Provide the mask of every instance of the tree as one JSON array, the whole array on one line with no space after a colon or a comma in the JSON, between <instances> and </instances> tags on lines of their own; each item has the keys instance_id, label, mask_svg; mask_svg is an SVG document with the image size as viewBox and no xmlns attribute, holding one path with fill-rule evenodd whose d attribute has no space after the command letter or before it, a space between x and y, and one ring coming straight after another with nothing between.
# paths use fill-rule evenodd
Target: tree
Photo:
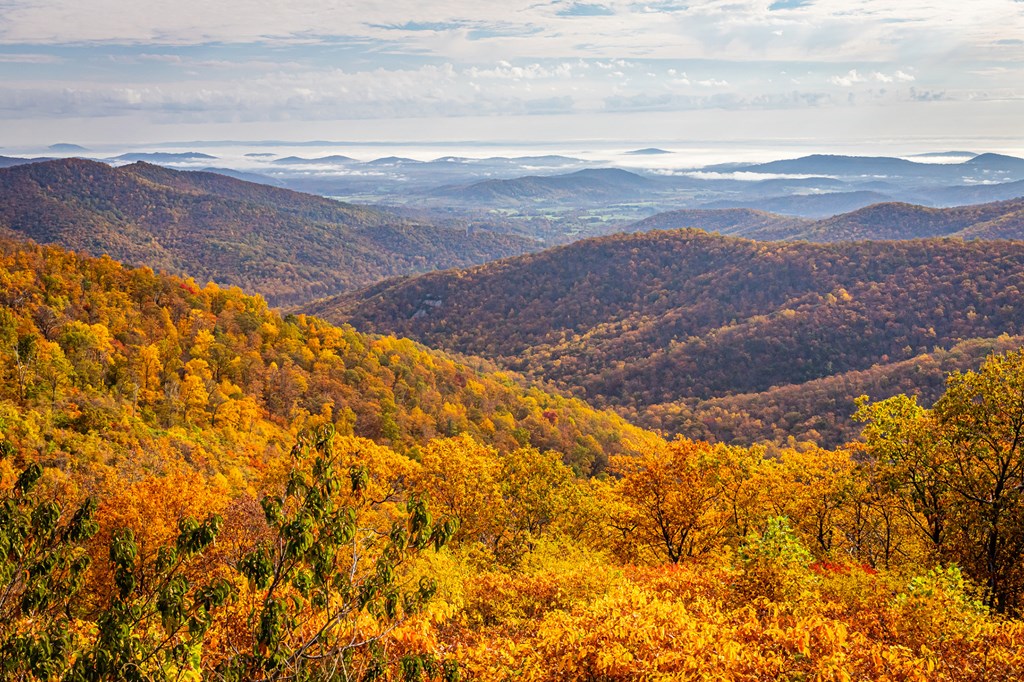
<instances>
[{"instance_id":1,"label":"tree","mask_svg":"<svg viewBox=\"0 0 1024 682\"><path fill-rule=\"evenodd\" d=\"M946 393L936 404L934 410L949 445L954 473L950 485L963 503L964 528L969 549L964 558L989 587L989 603L1001 612L1017 609L1024 583L1024 571L1020 565L1024 550L1024 350L989 357L977 372L955 373L949 377Z\"/></svg>"},{"instance_id":2,"label":"tree","mask_svg":"<svg viewBox=\"0 0 1024 682\"><path fill-rule=\"evenodd\" d=\"M4 679L32 676L41 679L52 679L65 670L70 659L72 646L70 603L83 586L90 559L83 545L99 530L95 520L96 502L87 498L68 520L59 502L45 500L39 493L39 483L44 471L38 464L31 464L19 474L13 488L0 502L0 671Z\"/></svg>"},{"instance_id":3,"label":"tree","mask_svg":"<svg viewBox=\"0 0 1024 682\"><path fill-rule=\"evenodd\" d=\"M726 492L725 480L734 473L727 446L678 439L666 447L637 458L619 457L613 459L613 471L624 476L617 491L625 509L614 522L615 527L639 550L652 552L674 563L709 551L726 531L731 514L719 504Z\"/></svg>"},{"instance_id":4,"label":"tree","mask_svg":"<svg viewBox=\"0 0 1024 682\"><path fill-rule=\"evenodd\" d=\"M941 561L947 557L947 543L948 527L954 504L951 488L951 458L933 413L918 405L915 397L899 395L873 404L868 404L866 395L858 398L855 419L866 423L863 433L867 451L876 465L876 477L883 487L894 493L893 498L908 519L927 539L932 558Z\"/></svg>"},{"instance_id":5,"label":"tree","mask_svg":"<svg viewBox=\"0 0 1024 682\"><path fill-rule=\"evenodd\" d=\"M281 495L264 497L261 504L273 538L248 552L236 567L248 581L243 600L246 605L247 649L227 659L218 671L225 680L295 680L318 679L363 680L381 677L393 662L388 661L381 641L401 622L419 612L437 589L436 582L428 576L415 577L403 572L408 559L431 546L437 551L451 539L458 527L452 518L435 523L424 498L411 494L404 505L406 513L383 532L365 525L365 510L374 504L367 494L371 476L365 465L353 464L346 473L347 485L343 487L339 456L334 449L334 428L329 424L301 434L292 452L294 464ZM398 663L404 670L441 672L449 679L456 673L452 663L437 662L428 651L408 654Z\"/></svg>"},{"instance_id":6,"label":"tree","mask_svg":"<svg viewBox=\"0 0 1024 682\"><path fill-rule=\"evenodd\" d=\"M954 373L948 378L947 389L931 411L920 409L912 399L899 397L873 405L862 404L858 416L865 421L869 452L881 463L894 488L905 496L905 509L912 514L940 560L960 563L972 577L988 586L987 604L1000 612L1019 611L1024 585L1024 472L1024 349L988 357L977 372Z\"/></svg>"}]
</instances>

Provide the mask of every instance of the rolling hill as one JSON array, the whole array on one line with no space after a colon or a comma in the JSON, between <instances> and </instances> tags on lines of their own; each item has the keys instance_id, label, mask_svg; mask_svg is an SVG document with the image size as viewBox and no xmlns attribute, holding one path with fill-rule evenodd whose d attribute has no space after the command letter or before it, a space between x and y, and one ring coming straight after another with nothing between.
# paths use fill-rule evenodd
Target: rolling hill
<instances>
[{"instance_id":1,"label":"rolling hill","mask_svg":"<svg viewBox=\"0 0 1024 682\"><path fill-rule=\"evenodd\" d=\"M545 202L560 202L570 200L577 202L614 201L634 198L659 187L654 180L620 169L586 169L567 174L548 176L530 176L511 179L486 180L463 186L444 187L435 191L432 195L464 203L499 205L526 201Z\"/></svg>"},{"instance_id":2,"label":"rolling hill","mask_svg":"<svg viewBox=\"0 0 1024 682\"><path fill-rule=\"evenodd\" d=\"M625 227L624 232L647 232L653 230L678 229L684 227L695 228L720 234L760 239L772 239L774 235L786 236L805 229L814 223L811 220L747 208L729 208L725 209L686 209L661 213L629 225Z\"/></svg>"},{"instance_id":3,"label":"rolling hill","mask_svg":"<svg viewBox=\"0 0 1024 682\"><path fill-rule=\"evenodd\" d=\"M12 234L141 265L238 286L261 293L273 304L295 303L365 285L390 276L472 264L533 250L537 246L528 239L485 232L448 229L409 221L375 210L207 172L183 172L139 162L117 168L82 159L64 159L0 169L0 229Z\"/></svg>"},{"instance_id":4,"label":"rolling hill","mask_svg":"<svg viewBox=\"0 0 1024 682\"><path fill-rule=\"evenodd\" d=\"M858 209L867 206L891 200L889 195L875 191L859 190L807 194L801 193L751 199L732 200L726 199L706 203L701 207L709 209L749 208L807 218L822 218Z\"/></svg>"},{"instance_id":5,"label":"rolling hill","mask_svg":"<svg viewBox=\"0 0 1024 682\"><path fill-rule=\"evenodd\" d=\"M1011 200L946 208L936 208L896 202L877 203L853 211L814 221L791 216L737 208L674 211L659 214L628 226L624 231L633 232L691 227L759 240L804 240L818 242L869 240L893 240L938 237L958 237L966 239L1024 239L1024 197Z\"/></svg>"},{"instance_id":6,"label":"rolling hill","mask_svg":"<svg viewBox=\"0 0 1024 682\"><path fill-rule=\"evenodd\" d=\"M695 229L604 237L465 270L435 273L377 285L355 294L314 303L306 311L368 331L403 334L437 347L491 359L501 366L547 380L599 405L614 406L646 423L645 411L652 406L681 400L706 401L742 394L760 393L906 360L968 340L1024 333L1024 243L997 241L924 240L825 244L761 242L711 235ZM769 423L762 433L776 433Z\"/></svg>"},{"instance_id":7,"label":"rolling hill","mask_svg":"<svg viewBox=\"0 0 1024 682\"><path fill-rule=\"evenodd\" d=\"M906 239L947 236L968 238L1009 239L1024 239L1024 198L1000 202L938 209L902 203L882 203L820 221L790 235L789 238L804 239L812 241L836 241L874 239Z\"/></svg>"},{"instance_id":8,"label":"rolling hill","mask_svg":"<svg viewBox=\"0 0 1024 682\"><path fill-rule=\"evenodd\" d=\"M876 364L865 370L854 370L798 384L788 384L753 393L742 393L704 400L690 399L652 405L639 412L627 413L632 419L665 433L684 433L690 437L741 444L748 444L763 440L786 444L790 440L815 442L825 447L835 447L856 439L863 426L852 419L857 396L866 395L875 401L901 394L916 396L922 405L931 405L943 394L949 372L976 370L988 355L1024 347L1024 337L1003 335L995 338L977 339L961 342L948 349L934 349L905 360Z\"/></svg>"},{"instance_id":9,"label":"rolling hill","mask_svg":"<svg viewBox=\"0 0 1024 682\"><path fill-rule=\"evenodd\" d=\"M89 476L102 476L105 466L127 469L152 465L153 447L192 456L194 467L210 466L210 459L245 468L294 438L288 427L324 414L344 431L408 453L432 438L465 434L507 450L525 445L560 450L581 475L602 469L609 457L657 441L657 437L632 426L613 413L596 411L582 402L524 386L509 374L479 371L404 339L369 337L304 316L281 316L260 297L211 285L199 290L192 282L146 269L131 270L107 258L92 258L64 250L0 237L0 405L6 441L43 452L38 428L45 428L47 461L67 463L89 453Z\"/></svg>"}]
</instances>

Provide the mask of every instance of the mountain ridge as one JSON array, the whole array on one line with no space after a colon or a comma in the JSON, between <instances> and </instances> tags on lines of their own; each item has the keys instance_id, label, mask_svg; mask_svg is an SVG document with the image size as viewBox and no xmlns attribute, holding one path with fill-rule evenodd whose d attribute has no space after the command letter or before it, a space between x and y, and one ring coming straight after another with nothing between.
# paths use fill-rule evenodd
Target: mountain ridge
<instances>
[{"instance_id":1,"label":"mountain ridge","mask_svg":"<svg viewBox=\"0 0 1024 682\"><path fill-rule=\"evenodd\" d=\"M968 340L1024 332L1024 242L938 239L825 243L755 241L682 229L606 236L463 270L445 271L381 283L349 295L315 302L302 310L367 331L406 335L432 346L489 359L500 366L546 380L593 403L641 416L649 406L686 399L706 401L744 393L757 393L902 360Z\"/></svg>"},{"instance_id":2,"label":"mountain ridge","mask_svg":"<svg viewBox=\"0 0 1024 682\"><path fill-rule=\"evenodd\" d=\"M536 249L536 243L524 238L487 232L445 228L403 219L382 211L208 172L178 171L143 162L117 167L82 159L64 159L0 169L0 230L46 243L57 243L96 255L107 253L115 259L242 287L259 292L276 304L295 303L367 284L389 276L480 262Z\"/></svg>"}]
</instances>

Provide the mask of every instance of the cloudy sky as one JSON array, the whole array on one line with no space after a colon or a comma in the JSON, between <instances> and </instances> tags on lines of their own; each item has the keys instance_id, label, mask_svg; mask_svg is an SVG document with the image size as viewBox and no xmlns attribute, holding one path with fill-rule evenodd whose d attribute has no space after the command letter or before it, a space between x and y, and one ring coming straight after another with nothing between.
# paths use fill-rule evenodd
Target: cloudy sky
<instances>
[{"instance_id":1,"label":"cloudy sky","mask_svg":"<svg viewBox=\"0 0 1024 682\"><path fill-rule=\"evenodd\" d=\"M675 140L919 140L919 147L975 138L1006 141L1008 149L1024 145L1024 0L735 0L435 1L291 0L0 0L0 147L47 143L225 139L264 139L545 141L562 139Z\"/></svg>"}]
</instances>

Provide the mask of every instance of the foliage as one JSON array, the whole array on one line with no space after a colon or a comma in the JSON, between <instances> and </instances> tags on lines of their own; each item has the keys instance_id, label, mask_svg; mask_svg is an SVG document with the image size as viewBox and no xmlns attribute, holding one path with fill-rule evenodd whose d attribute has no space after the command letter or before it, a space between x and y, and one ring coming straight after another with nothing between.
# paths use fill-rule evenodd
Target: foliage
<instances>
[{"instance_id":1,"label":"foliage","mask_svg":"<svg viewBox=\"0 0 1024 682\"><path fill-rule=\"evenodd\" d=\"M46 248L0 243L0 456L0 678L23 680L119 680L446 680L856 679L947 680L1016 679L1024 667L1023 577L1020 570L1024 350L994 355L977 371L951 374L945 393L930 410L908 396L858 403L865 439L834 450L803 442L745 447L680 439L669 443L581 403L521 387L507 375L474 371L407 341L363 336L304 316L281 318L256 298Z\"/></svg>"},{"instance_id":2,"label":"foliage","mask_svg":"<svg viewBox=\"0 0 1024 682\"><path fill-rule=\"evenodd\" d=\"M246 486L256 480L264 457L287 450L292 434L312 420L327 417L341 432L371 438L408 452L432 437L465 433L505 449L527 445L559 451L582 474L602 469L609 455L636 451L659 439L611 414L594 411L581 402L520 385L508 374L479 372L403 339L368 337L303 316L280 317L259 298L209 285L201 290L191 282L153 274L150 270L127 270L108 259L87 259L55 248L0 241L0 404L15 409L9 434L19 447L46 449L50 458L80 462L84 451L99 466L157 466L183 458L192 465L226 475L233 470ZM179 451L153 453L155 447Z\"/></svg>"},{"instance_id":3,"label":"foliage","mask_svg":"<svg viewBox=\"0 0 1024 682\"><path fill-rule=\"evenodd\" d=\"M286 679L374 679L386 660L378 643L404 620L421 612L438 587L429 575L415 580L402 574L403 565L417 553L429 547L438 552L458 530L455 519L434 520L424 499L411 494L405 503L405 516L395 519L387 533L360 526L367 521L359 507L375 504L368 498L369 474L364 464L353 464L347 472L348 490L343 484L340 460L333 447L334 429L328 425L301 436L291 454L298 460L289 473L283 494L265 496L261 503L272 537L243 555L236 568L248 580L245 639L252 642L245 653L229 657L218 667L225 680ZM416 672L433 666L433 659L410 655L400 665Z\"/></svg>"},{"instance_id":4,"label":"foliage","mask_svg":"<svg viewBox=\"0 0 1024 682\"><path fill-rule=\"evenodd\" d=\"M1024 350L989 357L977 372L951 374L946 392L930 412L902 396L861 408L860 418L868 422L868 450L884 465L895 487L904 490L905 508L930 540L935 555L942 561L955 561L988 586L987 602L1002 611L1019 609L1024 587L1021 560L1024 554L1024 450L1020 441L1024 426Z\"/></svg>"},{"instance_id":5,"label":"foliage","mask_svg":"<svg viewBox=\"0 0 1024 682\"><path fill-rule=\"evenodd\" d=\"M1024 286L1024 246L1019 242L931 240L821 244L747 241L689 229L605 237L455 272L429 273L312 304L308 309L329 319L348 322L363 330L404 335L439 348L485 357L502 367L547 380L598 405L615 407L639 423L690 437L748 444L769 438L783 443L788 434L837 446L856 431L847 418L856 396L868 391L876 399L919 389L930 402L940 395L943 375L952 369L975 369L986 351L959 350L968 357L931 359L930 355L969 340L1022 335L1019 292Z\"/></svg>"},{"instance_id":6,"label":"foliage","mask_svg":"<svg viewBox=\"0 0 1024 682\"><path fill-rule=\"evenodd\" d=\"M532 240L478 230L452 229L410 221L376 210L206 172L180 172L140 162L118 168L84 159L60 159L0 170L0 227L43 243L54 243L69 248L194 277L201 282L212 281L239 286L258 292L277 305L307 302L314 298L373 283L381 278L447 267L465 266L534 249Z\"/></svg>"}]
</instances>

